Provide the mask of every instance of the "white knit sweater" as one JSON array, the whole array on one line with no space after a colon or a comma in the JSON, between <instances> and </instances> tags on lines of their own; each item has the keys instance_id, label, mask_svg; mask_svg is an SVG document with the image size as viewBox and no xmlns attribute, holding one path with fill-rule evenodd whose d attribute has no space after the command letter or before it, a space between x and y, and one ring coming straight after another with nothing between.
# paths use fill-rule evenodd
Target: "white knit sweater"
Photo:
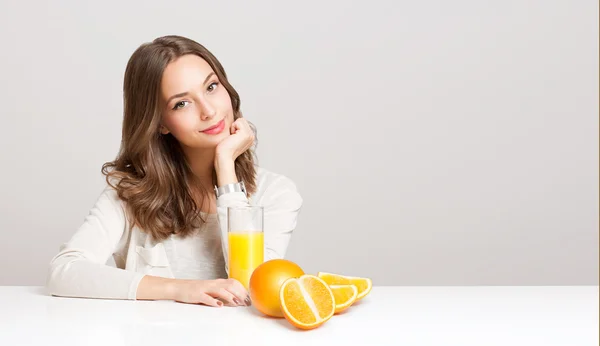
<instances>
[{"instance_id":1,"label":"white knit sweater","mask_svg":"<svg viewBox=\"0 0 600 346\"><path fill-rule=\"evenodd\" d=\"M227 206L259 205L264 207L265 260L284 257L302 205L302 199L293 182L287 177L257 167L257 192L249 199L241 192L228 193L217 198L217 215L210 230L184 240L171 238L164 242L156 242L135 225L130 233L123 202L119 199L114 189L108 186L99 197L82 224L68 242L62 245L59 252L51 261L47 281L47 288L50 294L59 296L116 299L136 299L137 286L145 274L170 278L181 277L208 279L226 275L228 246L227 241ZM184 247L189 250L186 256L178 256L173 246ZM106 264L112 254L117 268ZM211 251L199 251L199 249L214 249ZM213 251L220 246L222 252Z\"/></svg>"}]
</instances>

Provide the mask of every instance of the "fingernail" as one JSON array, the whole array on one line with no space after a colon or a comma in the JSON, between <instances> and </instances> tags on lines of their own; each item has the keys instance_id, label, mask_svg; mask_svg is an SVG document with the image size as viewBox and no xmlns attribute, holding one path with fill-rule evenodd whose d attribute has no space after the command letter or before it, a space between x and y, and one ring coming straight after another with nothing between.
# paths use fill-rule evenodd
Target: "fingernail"
<instances>
[{"instance_id":1,"label":"fingernail","mask_svg":"<svg viewBox=\"0 0 600 346\"><path fill-rule=\"evenodd\" d=\"M246 306L251 306L251 300L249 296L247 296L245 300Z\"/></svg>"},{"instance_id":2,"label":"fingernail","mask_svg":"<svg viewBox=\"0 0 600 346\"><path fill-rule=\"evenodd\" d=\"M223 306L223 302L219 301L217 301L217 305L219 306Z\"/></svg>"},{"instance_id":3,"label":"fingernail","mask_svg":"<svg viewBox=\"0 0 600 346\"><path fill-rule=\"evenodd\" d=\"M233 298L234 303L238 305L242 305L240 301L236 298Z\"/></svg>"}]
</instances>

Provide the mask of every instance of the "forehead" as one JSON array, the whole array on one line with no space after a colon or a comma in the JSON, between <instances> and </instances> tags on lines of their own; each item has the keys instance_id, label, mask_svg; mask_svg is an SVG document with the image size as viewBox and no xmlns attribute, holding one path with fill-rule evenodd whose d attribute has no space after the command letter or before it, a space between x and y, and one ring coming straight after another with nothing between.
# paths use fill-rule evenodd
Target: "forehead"
<instances>
[{"instance_id":1,"label":"forehead","mask_svg":"<svg viewBox=\"0 0 600 346\"><path fill-rule=\"evenodd\" d=\"M203 59L195 55L188 54L180 57L170 62L164 70L161 83L161 89L164 97L169 97L174 94L180 93L194 89L199 88L206 78L213 70L209 64Z\"/></svg>"}]
</instances>

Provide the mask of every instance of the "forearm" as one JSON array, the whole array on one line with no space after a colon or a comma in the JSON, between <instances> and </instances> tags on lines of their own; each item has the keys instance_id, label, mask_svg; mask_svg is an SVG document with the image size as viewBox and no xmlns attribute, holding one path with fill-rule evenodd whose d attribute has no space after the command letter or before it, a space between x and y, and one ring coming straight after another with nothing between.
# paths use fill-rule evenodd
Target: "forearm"
<instances>
[{"instance_id":1,"label":"forearm","mask_svg":"<svg viewBox=\"0 0 600 346\"><path fill-rule=\"evenodd\" d=\"M235 161L230 158L223 158L216 155L214 164L217 177L217 182L218 186L223 186L229 184L238 182L237 176L235 170Z\"/></svg>"},{"instance_id":2,"label":"forearm","mask_svg":"<svg viewBox=\"0 0 600 346\"><path fill-rule=\"evenodd\" d=\"M146 275L141 280L137 289L136 299L141 300L175 300L177 293L177 279L172 279Z\"/></svg>"},{"instance_id":3,"label":"forearm","mask_svg":"<svg viewBox=\"0 0 600 346\"><path fill-rule=\"evenodd\" d=\"M108 299L135 299L135 292L139 283L142 278L141 274L93 262L77 256L67 255L56 259L51 264L47 285L49 293L56 296Z\"/></svg>"}]
</instances>

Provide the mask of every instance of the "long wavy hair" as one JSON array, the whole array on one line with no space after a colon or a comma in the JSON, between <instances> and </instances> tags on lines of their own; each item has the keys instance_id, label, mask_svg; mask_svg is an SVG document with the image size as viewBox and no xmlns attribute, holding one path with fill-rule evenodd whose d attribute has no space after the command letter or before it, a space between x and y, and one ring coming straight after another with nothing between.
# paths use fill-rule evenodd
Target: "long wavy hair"
<instances>
[{"instance_id":1,"label":"long wavy hair","mask_svg":"<svg viewBox=\"0 0 600 346\"><path fill-rule=\"evenodd\" d=\"M193 175L190 167L178 142L171 134L161 135L159 130L164 102L161 98L160 86L164 70L170 62L186 54L194 54L205 60L216 74L220 82L226 89L231 99L234 119L242 117L240 110L240 96L228 81L224 68L212 53L199 43L181 36L164 36L142 45L133 53L127 64L124 79L124 113L121 145L116 160L103 164L102 171L108 184L116 190L119 198L126 202L126 213L132 227L137 225L157 241L164 240L172 234L188 235L205 221L200 211L208 193L212 193L213 188L194 181L194 187L201 191L201 198L198 205L193 197L192 188ZM235 163L236 175L240 181L244 181L248 194L254 193L256 189L254 157L254 148L251 148L238 157ZM213 179L217 176L213 171Z\"/></svg>"}]
</instances>

